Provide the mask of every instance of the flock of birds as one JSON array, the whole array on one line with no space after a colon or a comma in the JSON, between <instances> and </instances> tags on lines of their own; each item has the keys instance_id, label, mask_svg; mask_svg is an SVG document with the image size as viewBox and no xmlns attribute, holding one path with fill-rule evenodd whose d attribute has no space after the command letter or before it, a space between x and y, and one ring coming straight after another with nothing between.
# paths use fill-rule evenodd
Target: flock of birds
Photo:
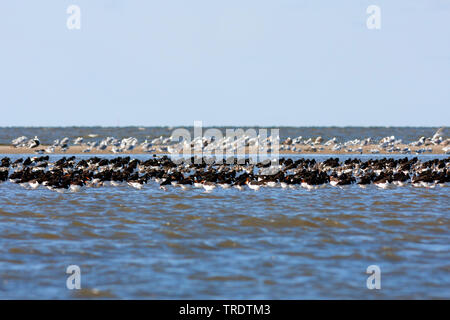
<instances>
[{"instance_id":1,"label":"flock of birds","mask_svg":"<svg viewBox=\"0 0 450 320\"><path fill-rule=\"evenodd\" d=\"M330 158L320 163L312 159L302 159L280 158L276 164L269 159L254 164L248 159L234 158L234 163L221 164L212 162L208 159L193 157L184 161L173 161L168 156L154 156L144 161L127 157L104 158L94 157L77 161L76 156L62 158L53 162L46 156L20 158L14 161L7 157L0 160L0 182L9 181L30 190L44 187L57 192L78 192L84 188L129 186L141 190L147 185L153 185L165 190L170 187L183 189L194 188L201 188L208 192L216 188L230 189L230 188L259 190L261 188L279 188L288 189L304 188L310 190L331 186L340 187L355 184L363 188L373 185L383 189L399 186L423 187L427 188L444 187L450 180L450 158L421 161L417 157L410 159L406 158L400 159L386 158L363 161L359 159L350 159L340 162L338 158Z\"/></svg>"},{"instance_id":2,"label":"flock of birds","mask_svg":"<svg viewBox=\"0 0 450 320\"><path fill-rule=\"evenodd\" d=\"M444 128L439 128L432 137L421 137L416 141L409 143L406 147L401 138L397 139L393 136L384 137L377 142L371 138L350 140L343 143L338 143L336 137L324 142L322 137L304 139L300 136L294 139L288 137L281 145L280 150L288 150L296 152L301 152L304 145L305 151L310 152L322 151L326 147L330 147L332 151L357 152L362 153L365 146L373 146L373 148L368 151L373 154L396 152L402 154L410 154L412 153L419 154L433 151L432 146L441 146L444 154L450 154L450 139L444 139L442 136ZM415 150L410 148L415 147Z\"/></svg>"},{"instance_id":3,"label":"flock of birds","mask_svg":"<svg viewBox=\"0 0 450 320\"><path fill-rule=\"evenodd\" d=\"M162 137L146 140L141 143L134 137L119 139L112 137L107 137L99 141L85 141L83 137L73 138L72 145L83 147L82 151L86 153L105 150L109 147L112 153L126 153L140 147L143 152L152 153L175 153L192 148L204 152L238 152L250 148L254 153L263 152L269 153L277 149L281 152L285 151L294 152L309 152L313 153L328 148L334 152L353 152L362 153L365 146L372 146L369 152L373 154L384 153L419 154L433 151L432 146L440 146L443 154L450 154L450 139L444 139L442 135L444 128L440 128L432 137L423 137L406 145L402 143L402 139L397 139L393 136L385 137L376 142L371 138L350 140L342 143L338 142L336 137L324 142L322 137L304 139L300 136L296 138L289 137L280 142L278 137L271 136L263 138L259 136L253 137L245 134L238 137L225 137L218 139L211 137L197 137L191 141L184 140L180 142L174 137ZM55 152L56 148L60 148L61 151L65 152L71 147L69 137L54 140L53 144L42 149L37 149L41 144L38 137L29 140L25 135L12 140L13 147L35 149L35 153L42 154L46 153L50 154Z\"/></svg>"},{"instance_id":4,"label":"flock of birds","mask_svg":"<svg viewBox=\"0 0 450 320\"><path fill-rule=\"evenodd\" d=\"M108 137L100 141L92 141L84 142L84 137L78 137L72 141L74 146L79 145L85 147L82 151L86 153L97 150L100 151L105 149L110 146L112 147L111 151L114 153L121 153L133 150L136 146L138 142L138 139L133 137L125 138L120 140L113 137ZM35 153L41 154L46 153L50 154L55 153L56 148L60 148L61 152L66 152L70 147L70 139L66 137L54 140L52 145L48 146L44 149L36 149L37 147L41 146L41 142L37 136L29 140L26 136L21 136L12 140L11 144L16 148L22 148L35 149ZM148 149L152 144L147 141L141 144L143 151L157 151ZM160 141L168 142L168 139L154 139L152 142L156 144ZM94 134L89 137L96 137L96 135Z\"/></svg>"}]
</instances>

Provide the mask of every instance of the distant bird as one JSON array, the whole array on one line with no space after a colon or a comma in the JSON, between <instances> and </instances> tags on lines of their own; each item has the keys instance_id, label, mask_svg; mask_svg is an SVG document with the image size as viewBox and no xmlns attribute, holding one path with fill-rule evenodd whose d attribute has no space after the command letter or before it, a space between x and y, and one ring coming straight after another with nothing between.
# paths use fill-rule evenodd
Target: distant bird
<instances>
[{"instance_id":1,"label":"distant bird","mask_svg":"<svg viewBox=\"0 0 450 320\"><path fill-rule=\"evenodd\" d=\"M45 149L46 154L47 153L54 153L55 152L55 148L52 146L48 147Z\"/></svg>"},{"instance_id":2,"label":"distant bird","mask_svg":"<svg viewBox=\"0 0 450 320\"><path fill-rule=\"evenodd\" d=\"M439 138L442 134L444 130L444 127L440 127L442 128L439 128L433 136L432 138L433 140Z\"/></svg>"},{"instance_id":3,"label":"distant bird","mask_svg":"<svg viewBox=\"0 0 450 320\"><path fill-rule=\"evenodd\" d=\"M24 146L26 141L27 141L27 137L26 136L22 136L17 138L13 140L12 141L12 145L16 147L16 148Z\"/></svg>"},{"instance_id":4,"label":"distant bird","mask_svg":"<svg viewBox=\"0 0 450 320\"><path fill-rule=\"evenodd\" d=\"M69 141L69 139L70 138L66 137L64 138L59 142L59 146L64 147L64 145L68 145Z\"/></svg>"},{"instance_id":5,"label":"distant bird","mask_svg":"<svg viewBox=\"0 0 450 320\"><path fill-rule=\"evenodd\" d=\"M108 147L107 146L106 142L101 142L99 146L96 148L99 150L104 150Z\"/></svg>"},{"instance_id":6,"label":"distant bird","mask_svg":"<svg viewBox=\"0 0 450 320\"><path fill-rule=\"evenodd\" d=\"M35 136L34 139L30 139L27 144L27 147L30 149L38 147L40 144L40 142L37 136Z\"/></svg>"},{"instance_id":7,"label":"distant bird","mask_svg":"<svg viewBox=\"0 0 450 320\"><path fill-rule=\"evenodd\" d=\"M79 144L83 143L83 137L79 137L74 140L74 145L81 145Z\"/></svg>"},{"instance_id":8,"label":"distant bird","mask_svg":"<svg viewBox=\"0 0 450 320\"><path fill-rule=\"evenodd\" d=\"M438 129L431 139L432 143L436 144L440 144L442 141L442 134L444 130L444 127L442 127Z\"/></svg>"}]
</instances>

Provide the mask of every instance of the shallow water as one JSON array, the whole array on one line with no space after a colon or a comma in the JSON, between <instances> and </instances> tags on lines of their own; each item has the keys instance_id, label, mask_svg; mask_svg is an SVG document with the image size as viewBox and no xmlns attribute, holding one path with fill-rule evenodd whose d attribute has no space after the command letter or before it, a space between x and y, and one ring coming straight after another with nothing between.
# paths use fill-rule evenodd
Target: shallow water
<instances>
[{"instance_id":1,"label":"shallow water","mask_svg":"<svg viewBox=\"0 0 450 320\"><path fill-rule=\"evenodd\" d=\"M437 298L450 298L450 252L449 185L432 189L405 187L383 190L371 187L365 190L353 185L344 189L329 187L319 190L264 188L257 192L248 189L244 191L215 189L210 194L198 189L184 191L178 188L161 191L153 184L139 191L128 187L86 189L79 193L60 194L43 188L31 191L8 182L0 185L0 298L125 298L148 299L295 299L354 298L358 299ZM67 290L65 269L70 265L78 265L81 269L81 290ZM374 264L381 268L381 290L368 290L366 268ZM327 157L313 156L319 161ZM427 160L433 156L421 156Z\"/></svg>"},{"instance_id":2,"label":"shallow water","mask_svg":"<svg viewBox=\"0 0 450 320\"><path fill-rule=\"evenodd\" d=\"M170 136L175 128L169 127L0 127L0 144L5 145L9 145L14 138L24 135L30 138L38 136L42 144L52 144L55 139L60 139L67 137L74 139L80 136L84 137L85 141L101 140L109 136L112 136L119 139L131 137L135 137L142 141L146 139L153 139L162 136L166 137ZM344 142L349 140L366 138L371 137L377 142L382 138L393 135L398 139L402 139L404 143L408 143L418 140L421 136L432 137L439 127L280 127L280 138L295 137L301 136L306 139L321 136L326 140L336 137L338 142ZM443 138L448 138L446 129L442 134ZM186 127L191 133L193 138L193 127ZM220 128L225 136L225 128ZM251 127L253 128L258 131L258 127ZM241 127L245 130L249 129L246 127ZM268 131L267 134L270 135L270 127ZM207 127L202 130L206 131ZM96 135L91 137L88 135Z\"/></svg>"}]
</instances>

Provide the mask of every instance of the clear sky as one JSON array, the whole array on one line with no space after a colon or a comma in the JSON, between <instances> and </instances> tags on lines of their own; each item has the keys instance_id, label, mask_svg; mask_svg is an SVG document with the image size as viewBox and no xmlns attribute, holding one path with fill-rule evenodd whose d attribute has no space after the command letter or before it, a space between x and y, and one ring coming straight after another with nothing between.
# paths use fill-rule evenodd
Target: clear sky
<instances>
[{"instance_id":1,"label":"clear sky","mask_svg":"<svg viewBox=\"0 0 450 320\"><path fill-rule=\"evenodd\" d=\"M192 125L194 120L202 120L205 126L230 125L357 126L375 125L388 126L431 126L450 125L450 0L444 0L275 0L45 0L1 0L0 5L0 126L131 125ZM81 30L70 30L66 27L67 7L76 3L81 9ZM368 30L366 8L373 4L381 7L381 30Z\"/></svg>"}]
</instances>

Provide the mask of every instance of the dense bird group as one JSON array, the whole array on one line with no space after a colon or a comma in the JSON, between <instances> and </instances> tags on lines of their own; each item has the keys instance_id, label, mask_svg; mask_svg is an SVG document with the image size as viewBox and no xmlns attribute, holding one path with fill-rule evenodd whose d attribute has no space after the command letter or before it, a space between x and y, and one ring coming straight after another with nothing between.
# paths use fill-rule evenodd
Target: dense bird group
<instances>
[{"instance_id":1,"label":"dense bird group","mask_svg":"<svg viewBox=\"0 0 450 320\"><path fill-rule=\"evenodd\" d=\"M165 190L169 187L192 188L204 188L207 192L217 187L227 189L232 187L242 190L247 187L253 190L258 190L263 187L298 188L315 189L329 185L335 187L356 184L363 188L372 184L380 188L388 188L394 186L403 186L409 184L414 187L433 188L437 186L445 186L450 180L450 158L421 161L417 157L397 159L389 158L364 160L358 159L348 159L342 162L337 158L330 158L322 162L311 159L280 158L277 162L267 160L252 164L251 159L241 159L235 158L225 164L217 163L205 158L191 158L181 162L165 156L160 157L154 156L146 160L132 159L128 157L103 158L95 157L78 160L74 157L64 157L54 162L50 161L49 156L31 157L21 158L14 161L7 157L2 159L0 165L0 182L10 181L29 189L36 189L41 186L60 192L76 192L85 187L119 186L124 185L139 189L150 183L155 184Z\"/></svg>"},{"instance_id":2,"label":"dense bird group","mask_svg":"<svg viewBox=\"0 0 450 320\"><path fill-rule=\"evenodd\" d=\"M66 152L73 146L81 146L82 153L88 153L107 150L113 153L128 153L133 150L149 153L167 153L172 154L177 153L181 150L201 150L205 152L242 152L246 147L254 153L278 151L282 153L299 152L315 153L328 149L332 152L363 153L370 153L374 154L383 153L418 154L433 152L434 147L444 154L450 154L450 139L445 137L444 128L440 128L432 137L421 136L418 140L407 144L394 136L389 136L379 139L370 137L363 139L356 139L340 142L334 137L326 141L320 136L313 138L299 136L295 138L288 137L280 140L278 136L271 136L252 135L248 132L235 132L236 135L219 137L209 136L201 136L181 141L175 136L154 138L140 143L137 138L133 137L122 138L106 137L100 140L86 141L84 137L77 137L70 143L69 137L55 139L51 145L42 146L38 137L29 140L26 136L17 137L11 141L11 145L17 148L25 148L34 149L34 153L41 154L47 153L51 154L59 151ZM85 138L97 138L97 134L90 134Z\"/></svg>"},{"instance_id":3,"label":"dense bird group","mask_svg":"<svg viewBox=\"0 0 450 320\"><path fill-rule=\"evenodd\" d=\"M385 153L415 154L419 154L429 152L433 152L433 147L440 146L443 154L450 154L450 139L444 137L444 127L437 130L435 134L431 137L422 136L416 141L411 142L407 144L394 136L388 136L378 140L371 137L364 139L355 139L342 142L338 142L336 136L325 142L321 136L314 139L310 138L307 139L300 136L294 139L289 137L282 141L280 147L280 151L287 150L297 152L305 151L310 152L314 152L323 150L327 147L331 148L331 151L336 152L342 151L345 152L352 152L363 153L363 148L371 146L366 152L374 154Z\"/></svg>"}]
</instances>

